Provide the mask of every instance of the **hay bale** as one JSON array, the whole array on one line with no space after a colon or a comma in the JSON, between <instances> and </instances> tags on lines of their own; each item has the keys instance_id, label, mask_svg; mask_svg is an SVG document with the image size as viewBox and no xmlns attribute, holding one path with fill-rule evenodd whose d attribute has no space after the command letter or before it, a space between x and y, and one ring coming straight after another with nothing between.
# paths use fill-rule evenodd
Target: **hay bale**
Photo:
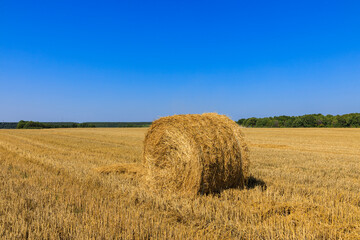
<instances>
[{"instance_id":1,"label":"hay bale","mask_svg":"<svg viewBox=\"0 0 360 240\"><path fill-rule=\"evenodd\" d=\"M154 189L167 190L184 194L190 194L218 192L223 189L235 187L243 188L249 175L249 166L248 151L241 128L233 121L224 115L219 115L215 113L177 115L161 118L153 122L146 135L144 143L144 150L143 154L145 169L147 171L146 178L148 185Z\"/></svg>"}]
</instances>

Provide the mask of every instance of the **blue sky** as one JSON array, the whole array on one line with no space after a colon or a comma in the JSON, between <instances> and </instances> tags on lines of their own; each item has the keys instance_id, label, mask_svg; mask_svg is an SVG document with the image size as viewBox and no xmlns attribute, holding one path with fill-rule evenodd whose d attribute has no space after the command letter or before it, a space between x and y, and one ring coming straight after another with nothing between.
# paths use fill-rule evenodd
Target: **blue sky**
<instances>
[{"instance_id":1,"label":"blue sky","mask_svg":"<svg viewBox=\"0 0 360 240\"><path fill-rule=\"evenodd\" d=\"M0 1L0 121L34 120L42 121L151 121L161 116L188 113L216 112L229 115L233 119L282 115L300 115L309 113L340 114L360 111L360 3L356 1Z\"/></svg>"}]
</instances>

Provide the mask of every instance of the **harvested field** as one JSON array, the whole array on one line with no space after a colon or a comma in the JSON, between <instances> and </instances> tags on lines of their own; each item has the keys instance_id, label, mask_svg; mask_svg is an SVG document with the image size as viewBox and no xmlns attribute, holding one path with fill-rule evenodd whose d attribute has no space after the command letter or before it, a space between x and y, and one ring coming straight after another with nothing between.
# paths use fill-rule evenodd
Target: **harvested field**
<instances>
[{"instance_id":1,"label":"harvested field","mask_svg":"<svg viewBox=\"0 0 360 240\"><path fill-rule=\"evenodd\" d=\"M194 198L182 198L176 195L166 194L156 194L144 186L140 180L142 173L137 166L142 162L143 142L147 129L58 129L36 130L0 130L0 239L26 238L33 239L86 239L90 238L119 239L310 239L360 239L360 129L244 129L250 152L251 178L245 190L227 189L218 194L200 195Z\"/></svg>"}]
</instances>

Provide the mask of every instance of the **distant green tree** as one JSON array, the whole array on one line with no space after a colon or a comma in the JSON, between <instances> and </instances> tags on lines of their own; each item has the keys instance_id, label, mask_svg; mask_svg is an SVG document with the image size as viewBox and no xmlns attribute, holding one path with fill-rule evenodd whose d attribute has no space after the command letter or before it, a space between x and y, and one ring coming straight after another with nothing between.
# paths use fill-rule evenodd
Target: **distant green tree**
<instances>
[{"instance_id":1,"label":"distant green tree","mask_svg":"<svg viewBox=\"0 0 360 240\"><path fill-rule=\"evenodd\" d=\"M25 128L24 127L27 122L28 121L20 120L18 123L16 128L19 129Z\"/></svg>"},{"instance_id":2,"label":"distant green tree","mask_svg":"<svg viewBox=\"0 0 360 240\"><path fill-rule=\"evenodd\" d=\"M257 122L257 118L253 117L248 119L244 122L244 124L245 126L250 127L255 127L255 126Z\"/></svg>"},{"instance_id":3,"label":"distant green tree","mask_svg":"<svg viewBox=\"0 0 360 240\"><path fill-rule=\"evenodd\" d=\"M284 122L284 127L285 127L289 128L293 126L294 119L292 118L290 118Z\"/></svg>"},{"instance_id":4,"label":"distant green tree","mask_svg":"<svg viewBox=\"0 0 360 240\"><path fill-rule=\"evenodd\" d=\"M357 114L352 114L351 119L351 127L360 127L360 114L356 115Z\"/></svg>"},{"instance_id":5,"label":"distant green tree","mask_svg":"<svg viewBox=\"0 0 360 240\"><path fill-rule=\"evenodd\" d=\"M319 127L324 127L326 123L325 117L323 115L319 114L316 116L315 115L316 122L316 126Z\"/></svg>"},{"instance_id":6,"label":"distant green tree","mask_svg":"<svg viewBox=\"0 0 360 240\"><path fill-rule=\"evenodd\" d=\"M338 115L334 117L333 124L334 127L347 127L347 122L344 116L343 116Z\"/></svg>"},{"instance_id":7,"label":"distant green tree","mask_svg":"<svg viewBox=\"0 0 360 240\"><path fill-rule=\"evenodd\" d=\"M327 127L331 127L333 119L333 115L327 114L329 115L324 116L324 125Z\"/></svg>"},{"instance_id":8,"label":"distant green tree","mask_svg":"<svg viewBox=\"0 0 360 240\"><path fill-rule=\"evenodd\" d=\"M304 128L305 127L316 127L316 119L314 115L304 115L302 118Z\"/></svg>"},{"instance_id":9,"label":"distant green tree","mask_svg":"<svg viewBox=\"0 0 360 240\"><path fill-rule=\"evenodd\" d=\"M297 128L300 127L304 127L304 123L302 117L296 117L294 121L293 122L292 128L293 127Z\"/></svg>"},{"instance_id":10,"label":"distant green tree","mask_svg":"<svg viewBox=\"0 0 360 240\"><path fill-rule=\"evenodd\" d=\"M275 118L273 119L278 121L277 125L280 127L284 127L285 126L285 122L291 119L291 117L289 116L281 115L283 116L279 116L273 117Z\"/></svg>"},{"instance_id":11,"label":"distant green tree","mask_svg":"<svg viewBox=\"0 0 360 240\"><path fill-rule=\"evenodd\" d=\"M244 117L243 119L240 119L236 122L240 125L244 125L242 124L244 123L246 119Z\"/></svg>"},{"instance_id":12,"label":"distant green tree","mask_svg":"<svg viewBox=\"0 0 360 240\"><path fill-rule=\"evenodd\" d=\"M278 128L279 126L279 120L274 120L272 126L273 127Z\"/></svg>"},{"instance_id":13,"label":"distant green tree","mask_svg":"<svg viewBox=\"0 0 360 240\"><path fill-rule=\"evenodd\" d=\"M256 122L255 127L271 127L272 125L272 121L268 118L259 118L261 119L257 119Z\"/></svg>"},{"instance_id":14,"label":"distant green tree","mask_svg":"<svg viewBox=\"0 0 360 240\"><path fill-rule=\"evenodd\" d=\"M27 122L26 123L23 128L26 129L39 129L48 127L46 125L39 122L29 121Z\"/></svg>"}]
</instances>

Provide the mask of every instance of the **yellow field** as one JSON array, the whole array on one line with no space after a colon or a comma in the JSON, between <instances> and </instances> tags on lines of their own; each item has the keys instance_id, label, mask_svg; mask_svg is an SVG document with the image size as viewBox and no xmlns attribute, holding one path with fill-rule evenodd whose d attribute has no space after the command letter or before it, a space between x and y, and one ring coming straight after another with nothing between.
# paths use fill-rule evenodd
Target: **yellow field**
<instances>
[{"instance_id":1,"label":"yellow field","mask_svg":"<svg viewBox=\"0 0 360 240\"><path fill-rule=\"evenodd\" d=\"M217 195L198 196L194 199L157 195L144 188L134 172L122 172L107 174L96 172L94 168L120 163L141 163L142 143L146 129L113 129L60 129L38 130L0 130L0 239L28 238L33 239L87 239L91 238L102 239L244 239L360 239L360 129L244 129L251 152L251 172L253 176L247 190L228 189Z\"/></svg>"}]
</instances>

